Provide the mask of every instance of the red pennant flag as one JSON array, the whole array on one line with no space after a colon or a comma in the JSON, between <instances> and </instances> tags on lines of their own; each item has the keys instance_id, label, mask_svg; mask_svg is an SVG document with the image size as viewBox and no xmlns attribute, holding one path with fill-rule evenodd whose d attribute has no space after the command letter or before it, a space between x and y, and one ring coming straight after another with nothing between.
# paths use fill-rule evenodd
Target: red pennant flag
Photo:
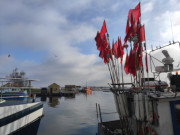
<instances>
[{"instance_id":1,"label":"red pennant flag","mask_svg":"<svg viewBox=\"0 0 180 135\"><path fill-rule=\"evenodd\" d=\"M104 35L105 33L106 35L107 31L105 20L104 19L103 25L100 32L101 37L105 36Z\"/></svg>"},{"instance_id":2,"label":"red pennant flag","mask_svg":"<svg viewBox=\"0 0 180 135\"><path fill-rule=\"evenodd\" d=\"M114 39L113 41L112 53L117 59L118 57L118 51L117 40L114 44Z\"/></svg>"},{"instance_id":3,"label":"red pennant flag","mask_svg":"<svg viewBox=\"0 0 180 135\"><path fill-rule=\"evenodd\" d=\"M145 31L144 26L145 25L141 26L138 33L139 41L140 43L144 41L145 41Z\"/></svg>"},{"instance_id":4,"label":"red pennant flag","mask_svg":"<svg viewBox=\"0 0 180 135\"><path fill-rule=\"evenodd\" d=\"M118 58L121 58L121 61L120 62L122 63L124 52L123 47L121 42L121 38L118 37Z\"/></svg>"},{"instance_id":5,"label":"red pennant flag","mask_svg":"<svg viewBox=\"0 0 180 135\"><path fill-rule=\"evenodd\" d=\"M111 55L110 52L109 48L105 48L104 53L104 63L107 64L108 63L111 56L109 55Z\"/></svg>"},{"instance_id":6,"label":"red pennant flag","mask_svg":"<svg viewBox=\"0 0 180 135\"><path fill-rule=\"evenodd\" d=\"M112 54L115 55L114 43L114 39L113 38L112 45Z\"/></svg>"},{"instance_id":7,"label":"red pennant flag","mask_svg":"<svg viewBox=\"0 0 180 135\"><path fill-rule=\"evenodd\" d=\"M136 29L136 33L138 33L140 29L141 25L140 20L138 18Z\"/></svg>"},{"instance_id":8,"label":"red pennant flag","mask_svg":"<svg viewBox=\"0 0 180 135\"><path fill-rule=\"evenodd\" d=\"M96 44L98 50L101 50L102 40L99 32L97 32L97 34L95 38Z\"/></svg>"},{"instance_id":9,"label":"red pennant flag","mask_svg":"<svg viewBox=\"0 0 180 135\"><path fill-rule=\"evenodd\" d=\"M104 62L107 63L109 59L109 57L112 58L112 55L110 55L110 51L109 50L108 52L109 48L107 48L108 44L106 37L106 35L105 35L107 32L105 20L104 20L100 33L98 31L97 34L95 38L97 49L100 51L99 56L100 57L103 59L104 57ZM109 54L109 55L108 59L107 56L105 55Z\"/></svg>"},{"instance_id":10,"label":"red pennant flag","mask_svg":"<svg viewBox=\"0 0 180 135\"><path fill-rule=\"evenodd\" d=\"M134 18L135 22L137 22L141 15L140 8L140 1L137 6L136 5L135 9L130 9L128 13L128 17L130 21L131 22L132 22L131 18L132 20L131 15L132 13L133 17L133 20ZM131 24L132 24L133 23L131 23Z\"/></svg>"},{"instance_id":11,"label":"red pennant flag","mask_svg":"<svg viewBox=\"0 0 180 135\"><path fill-rule=\"evenodd\" d=\"M135 62L136 64L135 59L136 56L135 55L135 50L134 49L130 51L130 53L128 61L128 69L129 73L131 73L135 78L136 74L136 67Z\"/></svg>"},{"instance_id":12,"label":"red pennant flag","mask_svg":"<svg viewBox=\"0 0 180 135\"><path fill-rule=\"evenodd\" d=\"M128 61L129 57L128 56L128 52L126 55L126 59L124 69L126 74L129 74L128 67Z\"/></svg>"},{"instance_id":13,"label":"red pennant flag","mask_svg":"<svg viewBox=\"0 0 180 135\"><path fill-rule=\"evenodd\" d=\"M128 30L124 39L125 44L126 43L129 37L130 39L134 34L135 26L135 22L133 21L133 17L131 13L131 19L132 17L131 22L131 26Z\"/></svg>"},{"instance_id":14,"label":"red pennant flag","mask_svg":"<svg viewBox=\"0 0 180 135\"><path fill-rule=\"evenodd\" d=\"M141 45L139 45L137 51L137 68L143 67L142 66L142 54L143 50L141 49L143 49Z\"/></svg>"},{"instance_id":15,"label":"red pennant flag","mask_svg":"<svg viewBox=\"0 0 180 135\"><path fill-rule=\"evenodd\" d=\"M129 29L129 19L127 19L126 30L126 35L128 33Z\"/></svg>"},{"instance_id":16,"label":"red pennant flag","mask_svg":"<svg viewBox=\"0 0 180 135\"><path fill-rule=\"evenodd\" d=\"M104 57L104 49L102 47L101 50L98 51L100 51L99 56L99 57L103 59Z\"/></svg>"}]
</instances>

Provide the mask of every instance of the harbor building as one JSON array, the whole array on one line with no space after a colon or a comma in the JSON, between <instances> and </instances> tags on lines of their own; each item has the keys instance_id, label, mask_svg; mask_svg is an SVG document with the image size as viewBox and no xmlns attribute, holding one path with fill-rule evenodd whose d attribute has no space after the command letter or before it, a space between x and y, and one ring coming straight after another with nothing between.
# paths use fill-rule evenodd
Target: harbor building
<instances>
[{"instance_id":1,"label":"harbor building","mask_svg":"<svg viewBox=\"0 0 180 135\"><path fill-rule=\"evenodd\" d=\"M61 93L60 92L60 86L58 84L54 83L48 86L48 93L52 95L57 94Z\"/></svg>"}]
</instances>

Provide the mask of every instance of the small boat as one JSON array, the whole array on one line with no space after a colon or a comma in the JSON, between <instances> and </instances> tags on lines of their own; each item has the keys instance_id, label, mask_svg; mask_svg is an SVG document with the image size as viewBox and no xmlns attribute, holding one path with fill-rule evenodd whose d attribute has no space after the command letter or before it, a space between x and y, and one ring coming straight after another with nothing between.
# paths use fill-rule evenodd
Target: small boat
<instances>
[{"instance_id":1,"label":"small boat","mask_svg":"<svg viewBox=\"0 0 180 135\"><path fill-rule=\"evenodd\" d=\"M4 90L2 89L1 88L0 107L0 135L17 134L36 135L37 133L41 118L42 118L43 114L43 104L40 102L32 102L34 103L26 102L29 101L31 101L30 97L27 96L27 92L26 91L16 90L12 90L15 88L2 91ZM26 97L28 101L23 101L25 100L15 100L23 97ZM31 81L37 81L35 80L25 79L31 83ZM6 79L8 80L10 78L0 78L1 79ZM4 81L5 80L1 81L4 82ZM10 99L12 100L7 100Z\"/></svg>"},{"instance_id":2,"label":"small boat","mask_svg":"<svg viewBox=\"0 0 180 135\"><path fill-rule=\"evenodd\" d=\"M83 88L82 91L82 92L87 94L87 95L91 94L92 91L90 87L88 86L87 86Z\"/></svg>"}]
</instances>

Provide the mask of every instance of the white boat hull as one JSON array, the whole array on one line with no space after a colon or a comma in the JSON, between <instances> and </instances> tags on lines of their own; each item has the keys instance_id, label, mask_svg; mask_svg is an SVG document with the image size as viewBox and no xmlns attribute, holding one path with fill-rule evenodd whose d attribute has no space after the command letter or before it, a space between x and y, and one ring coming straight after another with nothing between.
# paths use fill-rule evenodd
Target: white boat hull
<instances>
[{"instance_id":1,"label":"white boat hull","mask_svg":"<svg viewBox=\"0 0 180 135\"><path fill-rule=\"evenodd\" d=\"M1 123L0 128L0 133L1 135L5 135L16 132L18 130L26 126L36 120L42 117L43 113L43 111L42 104L38 102L39 103L31 103L19 105L10 106L0 107L0 121L4 122L5 123ZM17 116L19 117L15 118L15 115ZM6 121L3 119L7 119ZM8 121L10 122L7 122Z\"/></svg>"}]
</instances>

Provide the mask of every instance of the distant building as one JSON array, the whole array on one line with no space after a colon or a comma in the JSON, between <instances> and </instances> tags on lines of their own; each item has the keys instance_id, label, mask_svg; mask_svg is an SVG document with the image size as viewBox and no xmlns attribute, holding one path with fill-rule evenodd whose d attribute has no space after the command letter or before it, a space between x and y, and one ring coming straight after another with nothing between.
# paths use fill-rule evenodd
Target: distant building
<instances>
[{"instance_id":1,"label":"distant building","mask_svg":"<svg viewBox=\"0 0 180 135\"><path fill-rule=\"evenodd\" d=\"M46 95L48 91L48 89L46 88L41 88L41 93L42 95Z\"/></svg>"},{"instance_id":2,"label":"distant building","mask_svg":"<svg viewBox=\"0 0 180 135\"><path fill-rule=\"evenodd\" d=\"M65 85L65 90L68 91L74 91L76 89L76 85Z\"/></svg>"},{"instance_id":3,"label":"distant building","mask_svg":"<svg viewBox=\"0 0 180 135\"><path fill-rule=\"evenodd\" d=\"M58 84L54 83L48 86L48 93L51 94L58 94L60 91L60 86Z\"/></svg>"}]
</instances>

